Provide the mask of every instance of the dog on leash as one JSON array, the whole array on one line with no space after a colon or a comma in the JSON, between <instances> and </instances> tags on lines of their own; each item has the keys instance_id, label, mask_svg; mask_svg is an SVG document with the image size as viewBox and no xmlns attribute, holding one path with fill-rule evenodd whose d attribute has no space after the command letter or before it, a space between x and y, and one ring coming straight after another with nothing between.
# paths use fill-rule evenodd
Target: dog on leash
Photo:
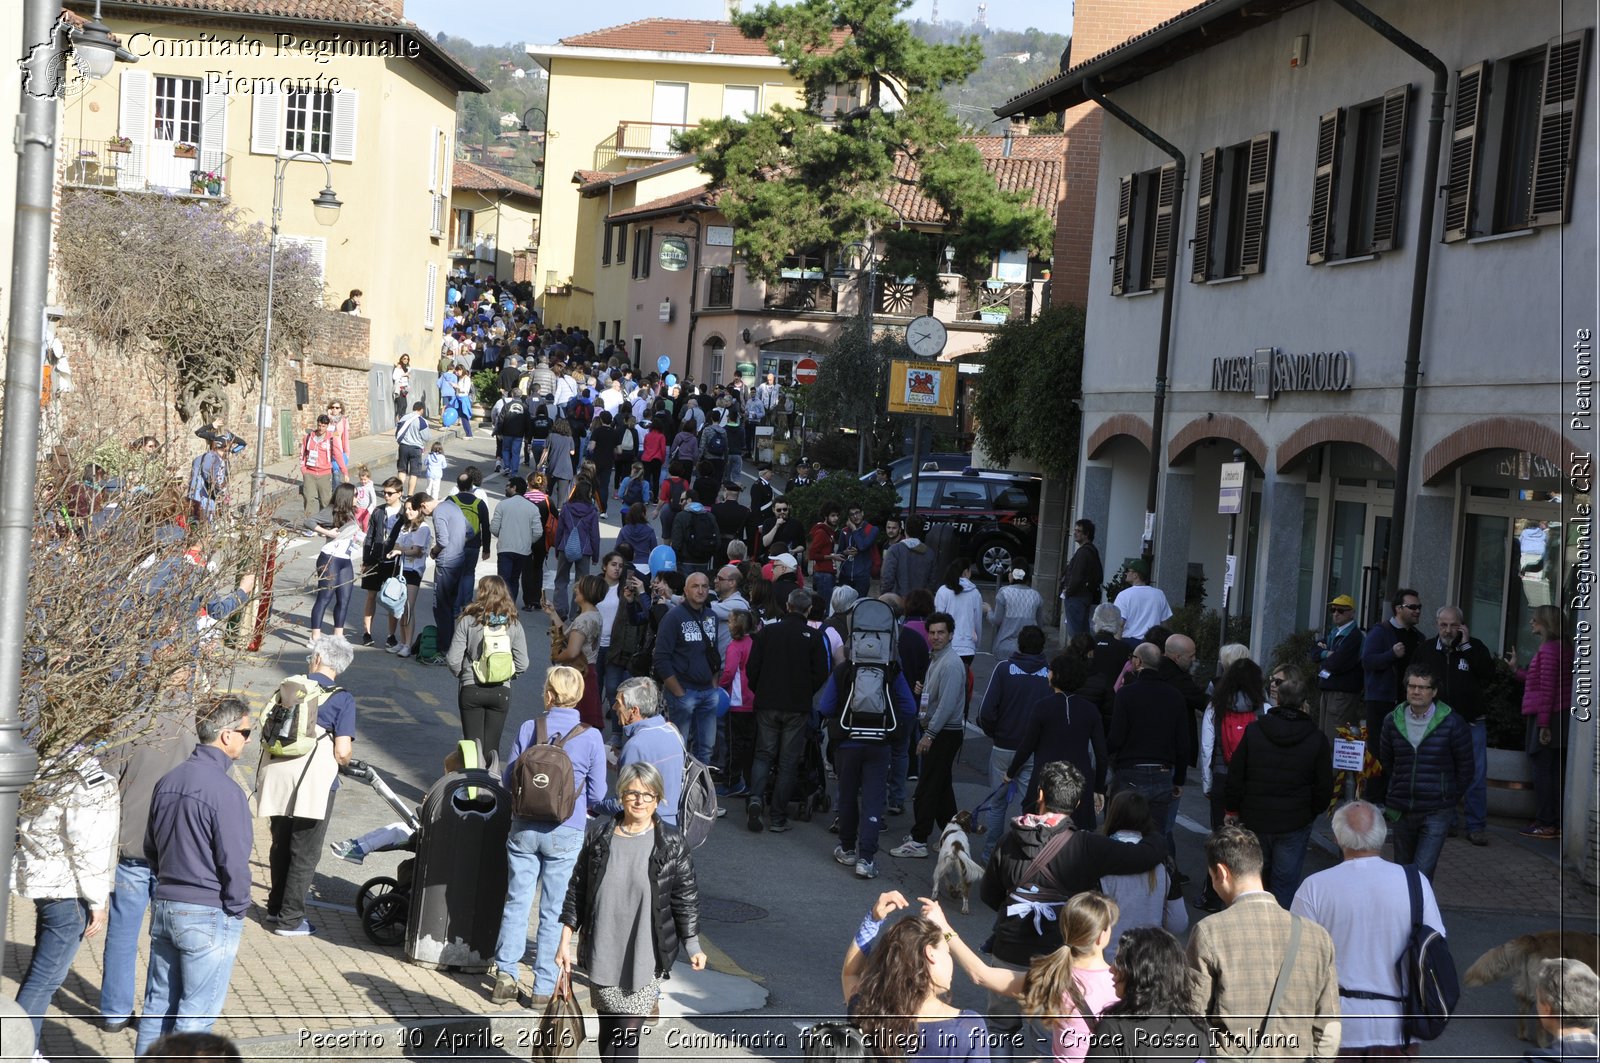
<instances>
[{"instance_id":1,"label":"dog on leash","mask_svg":"<svg viewBox=\"0 0 1600 1063\"><path fill-rule=\"evenodd\" d=\"M981 825L974 832L971 811L961 811L945 826L940 836L932 889L932 899L937 900L942 886L948 896L960 898L962 914L969 913L969 895L972 886L981 880L984 870L971 856L969 833L983 833L985 828Z\"/></svg>"},{"instance_id":2,"label":"dog on leash","mask_svg":"<svg viewBox=\"0 0 1600 1063\"><path fill-rule=\"evenodd\" d=\"M1518 1002L1517 1034L1519 1039L1546 1046L1551 1040L1536 1017L1535 986L1538 966L1545 959L1566 958L1578 960L1600 972L1600 937L1577 931L1550 930L1520 936L1486 952L1476 960L1464 975L1463 982L1469 986L1484 986L1511 975L1513 992Z\"/></svg>"}]
</instances>

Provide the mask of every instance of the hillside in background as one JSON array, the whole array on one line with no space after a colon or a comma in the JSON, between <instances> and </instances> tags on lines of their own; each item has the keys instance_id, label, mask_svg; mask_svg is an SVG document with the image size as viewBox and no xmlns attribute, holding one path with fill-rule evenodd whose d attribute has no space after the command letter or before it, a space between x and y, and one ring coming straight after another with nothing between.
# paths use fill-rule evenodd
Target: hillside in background
<instances>
[{"instance_id":1,"label":"hillside in background","mask_svg":"<svg viewBox=\"0 0 1600 1063\"><path fill-rule=\"evenodd\" d=\"M958 24L946 21L935 24L917 20L910 24L917 37L929 43L955 43L967 37L977 37L982 45L986 62L964 83L946 89L943 95L960 119L981 130L1002 132L1006 123L995 118L992 110L1009 98L1059 73L1061 57L1069 42L1069 37L1032 28L1019 31L988 28L975 24ZM1036 131L1043 132L1060 128L1055 118L1031 122Z\"/></svg>"}]
</instances>

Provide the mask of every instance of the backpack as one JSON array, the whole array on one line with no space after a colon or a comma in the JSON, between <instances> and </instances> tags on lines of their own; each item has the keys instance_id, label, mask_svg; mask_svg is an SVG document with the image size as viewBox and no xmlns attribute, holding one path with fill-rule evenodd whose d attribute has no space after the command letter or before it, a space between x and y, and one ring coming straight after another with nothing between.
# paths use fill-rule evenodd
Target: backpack
<instances>
[{"instance_id":1,"label":"backpack","mask_svg":"<svg viewBox=\"0 0 1600 1063\"><path fill-rule=\"evenodd\" d=\"M541 404L533 416L531 423L531 428L535 438L546 438L549 434L553 424L546 405Z\"/></svg>"},{"instance_id":2,"label":"backpack","mask_svg":"<svg viewBox=\"0 0 1600 1063\"><path fill-rule=\"evenodd\" d=\"M674 477L668 480L668 506L674 513L681 512L684 506L684 500L688 494L688 484L680 478Z\"/></svg>"},{"instance_id":3,"label":"backpack","mask_svg":"<svg viewBox=\"0 0 1600 1063\"><path fill-rule=\"evenodd\" d=\"M477 540L481 535L481 515L475 496L470 496L473 500L467 504L462 503L458 494L450 496L449 500L460 510L470 530L469 540Z\"/></svg>"},{"instance_id":4,"label":"backpack","mask_svg":"<svg viewBox=\"0 0 1600 1063\"><path fill-rule=\"evenodd\" d=\"M709 766L692 755L674 726L674 731L684 749L684 770L678 810L678 830L691 851L704 843L718 819L718 802L715 780Z\"/></svg>"},{"instance_id":5,"label":"backpack","mask_svg":"<svg viewBox=\"0 0 1600 1063\"><path fill-rule=\"evenodd\" d=\"M621 494L621 501L626 505L630 506L644 503L645 499L644 490L644 482L642 478L634 478L630 477Z\"/></svg>"},{"instance_id":6,"label":"backpack","mask_svg":"<svg viewBox=\"0 0 1600 1063\"><path fill-rule=\"evenodd\" d=\"M713 557L720 543L720 530L714 518L710 513L702 511L691 515L689 530L686 540L686 553L697 559Z\"/></svg>"},{"instance_id":7,"label":"backpack","mask_svg":"<svg viewBox=\"0 0 1600 1063\"><path fill-rule=\"evenodd\" d=\"M593 419L593 406L575 398L569 402L567 410L568 419L576 429L587 429Z\"/></svg>"},{"instance_id":8,"label":"backpack","mask_svg":"<svg viewBox=\"0 0 1600 1063\"><path fill-rule=\"evenodd\" d=\"M1256 712L1239 712L1231 711L1218 713L1213 706L1213 713L1216 732L1216 749L1222 758L1222 764L1224 768L1228 765L1242 740L1247 727L1258 718Z\"/></svg>"},{"instance_id":9,"label":"backpack","mask_svg":"<svg viewBox=\"0 0 1600 1063\"><path fill-rule=\"evenodd\" d=\"M891 687L899 673L899 623L889 605L871 598L858 600L849 611L845 648L849 671L838 678L839 688L845 690L840 716L840 727L850 739L884 741L898 728Z\"/></svg>"},{"instance_id":10,"label":"backpack","mask_svg":"<svg viewBox=\"0 0 1600 1063\"><path fill-rule=\"evenodd\" d=\"M438 647L438 634L436 626L431 624L422 628L413 646L413 657L419 664L434 664L442 660Z\"/></svg>"},{"instance_id":11,"label":"backpack","mask_svg":"<svg viewBox=\"0 0 1600 1063\"><path fill-rule=\"evenodd\" d=\"M1396 964L1403 997L1339 987L1340 994L1354 998L1396 1001L1403 1005L1403 1032L1406 1039L1433 1040L1442 1034L1460 997L1461 989L1454 962L1444 935L1424 922L1419 870L1413 865L1405 865L1411 912L1411 932Z\"/></svg>"},{"instance_id":12,"label":"backpack","mask_svg":"<svg viewBox=\"0 0 1600 1063\"><path fill-rule=\"evenodd\" d=\"M403 578L397 575L391 575L385 579L380 588L379 597L379 602L396 617L401 617L404 613L408 597L408 590Z\"/></svg>"},{"instance_id":13,"label":"backpack","mask_svg":"<svg viewBox=\"0 0 1600 1063\"><path fill-rule=\"evenodd\" d=\"M212 451L208 451L194 459L191 469L190 498L202 494L207 500L216 501L222 496L224 488L219 475L222 471L222 458Z\"/></svg>"},{"instance_id":14,"label":"backpack","mask_svg":"<svg viewBox=\"0 0 1600 1063\"><path fill-rule=\"evenodd\" d=\"M503 684L514 677L515 669L510 632L508 623L502 618L499 622L489 624L482 629L479 652L471 667L474 678L479 685L490 686Z\"/></svg>"},{"instance_id":15,"label":"backpack","mask_svg":"<svg viewBox=\"0 0 1600 1063\"><path fill-rule=\"evenodd\" d=\"M512 418L525 416L527 411L526 406L521 399L513 398L502 407L501 414L502 424Z\"/></svg>"},{"instance_id":16,"label":"backpack","mask_svg":"<svg viewBox=\"0 0 1600 1063\"><path fill-rule=\"evenodd\" d=\"M577 786L571 758L564 748L567 741L588 729L587 725L579 724L555 742L549 741L545 715L536 721L535 742L521 753L512 768L510 782L512 810L514 816L546 823L561 823L571 816L576 806Z\"/></svg>"},{"instance_id":17,"label":"backpack","mask_svg":"<svg viewBox=\"0 0 1600 1063\"><path fill-rule=\"evenodd\" d=\"M728 449L726 431L720 426L711 426L706 431L706 437L704 445L705 455L717 458L725 457Z\"/></svg>"},{"instance_id":18,"label":"backpack","mask_svg":"<svg viewBox=\"0 0 1600 1063\"><path fill-rule=\"evenodd\" d=\"M312 677L305 675L286 677L262 712L259 727L262 745L270 757L298 757L310 752L317 742L317 714L320 706L334 693L344 688L335 686L326 689Z\"/></svg>"},{"instance_id":19,"label":"backpack","mask_svg":"<svg viewBox=\"0 0 1600 1063\"><path fill-rule=\"evenodd\" d=\"M570 564L584 558L582 540L578 526L574 524L562 546L562 555Z\"/></svg>"}]
</instances>

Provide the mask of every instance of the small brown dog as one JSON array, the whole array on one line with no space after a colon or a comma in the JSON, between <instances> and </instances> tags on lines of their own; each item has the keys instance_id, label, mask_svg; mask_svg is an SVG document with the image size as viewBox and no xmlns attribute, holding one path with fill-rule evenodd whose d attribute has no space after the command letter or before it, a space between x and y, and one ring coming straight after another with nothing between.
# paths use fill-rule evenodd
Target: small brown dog
<instances>
[{"instance_id":1,"label":"small brown dog","mask_svg":"<svg viewBox=\"0 0 1600 1063\"><path fill-rule=\"evenodd\" d=\"M971 811L960 811L945 827L941 833L932 889L932 899L937 899L942 885L949 896L961 898L961 911L965 914L969 912L969 896L972 885L981 880L984 868L971 857L969 833L983 833L985 828L981 825L973 832Z\"/></svg>"},{"instance_id":2,"label":"small brown dog","mask_svg":"<svg viewBox=\"0 0 1600 1063\"><path fill-rule=\"evenodd\" d=\"M1519 936L1485 953L1466 971L1463 980L1467 986L1484 986L1511 975L1513 992L1518 1002L1517 1034L1519 1039L1546 1046L1551 1040L1537 1019L1534 994L1537 968L1542 960L1558 958L1576 959L1600 971L1600 938L1583 932L1553 930Z\"/></svg>"}]
</instances>

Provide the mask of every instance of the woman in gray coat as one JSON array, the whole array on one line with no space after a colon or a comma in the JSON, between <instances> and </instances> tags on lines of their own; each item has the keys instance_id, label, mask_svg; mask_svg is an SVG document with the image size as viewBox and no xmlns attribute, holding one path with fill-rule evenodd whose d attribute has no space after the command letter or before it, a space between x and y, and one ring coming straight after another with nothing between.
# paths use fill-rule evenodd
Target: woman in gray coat
<instances>
[{"instance_id":1,"label":"woman in gray coat","mask_svg":"<svg viewBox=\"0 0 1600 1063\"><path fill-rule=\"evenodd\" d=\"M474 597L459 619L444 662L459 679L458 703L464 739L478 741L485 760L497 755L510 706L511 679L526 672L529 666L525 635L515 604L500 576L485 576L478 581ZM497 653L510 652L512 676L496 679L494 670L505 671L503 660L494 659ZM491 640L487 654L483 651L486 637Z\"/></svg>"}]
</instances>

